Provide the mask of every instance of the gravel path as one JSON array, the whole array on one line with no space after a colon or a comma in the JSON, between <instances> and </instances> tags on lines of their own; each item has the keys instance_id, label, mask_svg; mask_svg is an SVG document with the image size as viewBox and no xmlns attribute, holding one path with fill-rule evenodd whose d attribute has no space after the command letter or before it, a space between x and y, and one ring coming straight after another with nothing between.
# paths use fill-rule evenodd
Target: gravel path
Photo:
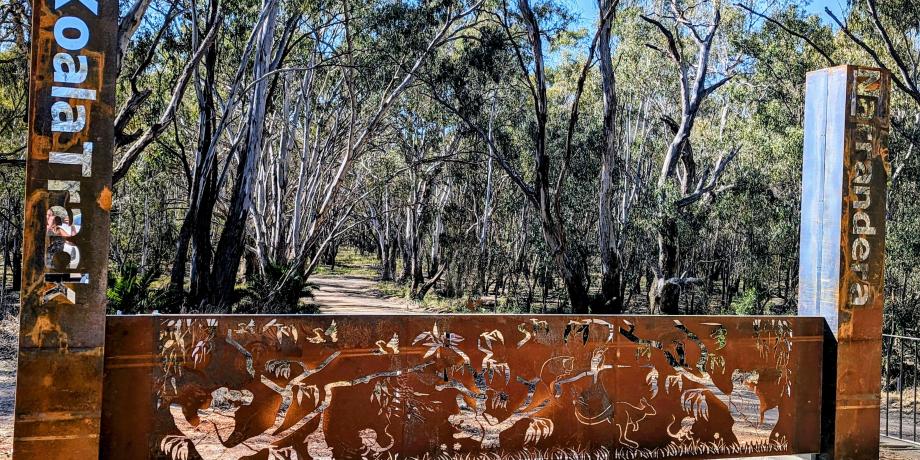
<instances>
[{"instance_id":1,"label":"gravel path","mask_svg":"<svg viewBox=\"0 0 920 460\"><path fill-rule=\"evenodd\" d=\"M309 281L315 284L319 287L313 290L314 297L313 301L320 305L321 313L328 314L422 314L427 312L414 306L408 300L384 296L376 287L376 281L367 277L347 275L334 275L332 276L312 276Z\"/></svg>"},{"instance_id":2,"label":"gravel path","mask_svg":"<svg viewBox=\"0 0 920 460\"><path fill-rule=\"evenodd\" d=\"M0 460L6 460L11 458L13 430L13 416L15 393L15 386L16 364L13 359L4 359L0 361Z\"/></svg>"},{"instance_id":3,"label":"gravel path","mask_svg":"<svg viewBox=\"0 0 920 460\"><path fill-rule=\"evenodd\" d=\"M915 460L920 459L920 445L903 442L892 439L881 437L881 447L880 458L886 460Z\"/></svg>"}]
</instances>

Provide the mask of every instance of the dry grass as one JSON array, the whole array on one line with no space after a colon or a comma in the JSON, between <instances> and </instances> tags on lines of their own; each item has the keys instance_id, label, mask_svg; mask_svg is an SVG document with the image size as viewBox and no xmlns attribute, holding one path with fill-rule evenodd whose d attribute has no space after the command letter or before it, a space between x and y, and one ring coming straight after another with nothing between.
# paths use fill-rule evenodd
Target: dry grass
<instances>
[{"instance_id":1,"label":"dry grass","mask_svg":"<svg viewBox=\"0 0 920 460\"><path fill-rule=\"evenodd\" d=\"M18 330L19 326L17 317L6 311L0 319L0 360L11 360L15 358L18 348Z\"/></svg>"},{"instance_id":2,"label":"dry grass","mask_svg":"<svg viewBox=\"0 0 920 460\"><path fill-rule=\"evenodd\" d=\"M0 320L0 460L11 459L13 431L13 413L15 396L16 374L16 356L18 349L18 317L9 311L3 311Z\"/></svg>"},{"instance_id":3,"label":"dry grass","mask_svg":"<svg viewBox=\"0 0 920 460\"><path fill-rule=\"evenodd\" d=\"M341 248L336 258L335 268L331 269L327 266L321 264L315 268L314 274L319 275L344 275L374 277L379 274L377 258L372 254L361 255L358 251L353 248Z\"/></svg>"},{"instance_id":4,"label":"dry grass","mask_svg":"<svg viewBox=\"0 0 920 460\"><path fill-rule=\"evenodd\" d=\"M0 460L6 460L11 458L13 433L13 415L15 395L16 375L16 363L14 359L2 359L0 362Z\"/></svg>"},{"instance_id":5,"label":"dry grass","mask_svg":"<svg viewBox=\"0 0 920 460\"><path fill-rule=\"evenodd\" d=\"M18 337L19 331L18 312L19 306L18 293L9 293L5 299L0 299L0 460L6 460L11 458L13 433L13 416L15 396L16 374L16 358L18 351Z\"/></svg>"}]
</instances>

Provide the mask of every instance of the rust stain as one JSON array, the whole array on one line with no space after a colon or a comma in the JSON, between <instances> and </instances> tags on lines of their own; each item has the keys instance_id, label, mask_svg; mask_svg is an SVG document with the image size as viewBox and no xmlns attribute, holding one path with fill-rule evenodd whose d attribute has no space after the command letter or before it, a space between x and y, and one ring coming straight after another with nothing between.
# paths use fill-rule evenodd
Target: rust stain
<instances>
[{"instance_id":1,"label":"rust stain","mask_svg":"<svg viewBox=\"0 0 920 460\"><path fill-rule=\"evenodd\" d=\"M837 349L836 392L835 437L833 454L838 458L857 459L878 459L881 374L882 321L884 305L884 290L887 181L890 173L888 154L889 107L891 78L887 71L873 68L847 67L848 111L844 152L844 205L842 221L843 230L841 254L840 319Z\"/></svg>"},{"instance_id":2,"label":"rust stain","mask_svg":"<svg viewBox=\"0 0 920 460\"><path fill-rule=\"evenodd\" d=\"M107 212L111 210L112 202L112 194L111 190L107 184L103 188L97 200L99 207L103 210Z\"/></svg>"},{"instance_id":3,"label":"rust stain","mask_svg":"<svg viewBox=\"0 0 920 460\"><path fill-rule=\"evenodd\" d=\"M46 339L56 339L58 346L61 350L66 351L68 344L68 336L59 325L52 321L48 315L41 315L36 318L34 325L28 335L32 343L36 346L43 347Z\"/></svg>"}]
</instances>

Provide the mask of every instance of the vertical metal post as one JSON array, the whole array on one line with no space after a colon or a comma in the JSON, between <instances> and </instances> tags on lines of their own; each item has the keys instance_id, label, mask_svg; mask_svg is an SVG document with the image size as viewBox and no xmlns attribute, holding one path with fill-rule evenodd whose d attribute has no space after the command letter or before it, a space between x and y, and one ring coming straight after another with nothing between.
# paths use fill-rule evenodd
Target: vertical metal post
<instances>
[{"instance_id":1,"label":"vertical metal post","mask_svg":"<svg viewBox=\"0 0 920 460\"><path fill-rule=\"evenodd\" d=\"M898 384L899 397L898 401L899 427L898 438L904 438L903 429L903 421L904 409L903 405L904 397L903 399L904 375L904 356L903 352L904 346L904 340L899 338L900 347L898 349L899 364L897 384ZM888 390L886 387L886 394Z\"/></svg>"},{"instance_id":2,"label":"vertical metal post","mask_svg":"<svg viewBox=\"0 0 920 460\"><path fill-rule=\"evenodd\" d=\"M831 346L825 354L825 376L822 393L826 404L823 424L824 452L836 458L857 459L878 459L879 436L882 311L884 300L884 269L886 190L888 173L887 148L890 75L884 70L851 66L841 66L808 73L807 77L801 221L799 314L825 316Z\"/></svg>"},{"instance_id":3,"label":"vertical metal post","mask_svg":"<svg viewBox=\"0 0 920 460\"><path fill-rule=\"evenodd\" d=\"M117 57L117 0L38 0L33 2L31 62L29 89L29 139L26 179L20 326L13 457L17 459L98 459L102 393L106 277L109 243L109 214L112 198L111 189L115 69Z\"/></svg>"},{"instance_id":4,"label":"vertical metal post","mask_svg":"<svg viewBox=\"0 0 920 460\"><path fill-rule=\"evenodd\" d=\"M891 337L887 337L887 351L884 355L885 363L885 430L884 434L889 437L890 433L890 424L889 422L891 405L890 400L891 374L890 370L891 356L894 339ZM886 344L885 337L883 335L883 348Z\"/></svg>"}]
</instances>

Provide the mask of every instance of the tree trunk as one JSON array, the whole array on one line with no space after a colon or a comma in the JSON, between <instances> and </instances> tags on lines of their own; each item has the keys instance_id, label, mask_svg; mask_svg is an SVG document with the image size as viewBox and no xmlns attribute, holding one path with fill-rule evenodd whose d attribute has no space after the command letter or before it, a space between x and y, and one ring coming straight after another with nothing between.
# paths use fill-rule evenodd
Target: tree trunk
<instances>
[{"instance_id":1,"label":"tree trunk","mask_svg":"<svg viewBox=\"0 0 920 460\"><path fill-rule=\"evenodd\" d=\"M573 313L580 314L588 314L590 300L588 295L582 261L567 245L564 219L551 187L550 162L546 143L548 114L547 95L547 85L542 48L543 40L539 23L527 0L519 0L518 4L527 29L529 41L534 59L534 76L536 90L534 96L536 126L534 156L534 194L530 197L538 210L543 235L559 273L565 285Z\"/></svg>"},{"instance_id":2,"label":"tree trunk","mask_svg":"<svg viewBox=\"0 0 920 460\"><path fill-rule=\"evenodd\" d=\"M432 242L430 251L428 277L433 277L441 265L441 237L445 232L443 222L443 210L439 209L435 217L435 220L431 237Z\"/></svg>"},{"instance_id":3,"label":"tree trunk","mask_svg":"<svg viewBox=\"0 0 920 460\"><path fill-rule=\"evenodd\" d=\"M477 263L477 280L474 292L484 292L487 288L487 274L489 266L490 256L489 246L488 246L491 227L492 200L493 188L493 159L490 154L487 165L486 187L479 236L479 249Z\"/></svg>"},{"instance_id":4,"label":"tree trunk","mask_svg":"<svg viewBox=\"0 0 920 460\"><path fill-rule=\"evenodd\" d=\"M679 302L680 286L670 281L677 276L678 262L677 231L677 223L673 218L665 217L657 233L657 238L659 249L659 263L657 279L652 285L650 296L650 308L653 313L656 309L662 314L675 315L680 313L679 308Z\"/></svg>"},{"instance_id":5,"label":"tree trunk","mask_svg":"<svg viewBox=\"0 0 920 460\"><path fill-rule=\"evenodd\" d=\"M322 257L322 263L328 266L332 271L335 267L339 245L338 241L334 238L326 247L323 252Z\"/></svg>"},{"instance_id":6,"label":"tree trunk","mask_svg":"<svg viewBox=\"0 0 920 460\"><path fill-rule=\"evenodd\" d=\"M409 243L405 236L405 232L403 232L401 237L397 237L399 254L402 260L402 267L397 282L401 284L407 282L411 275L412 263L410 259L409 251L407 247Z\"/></svg>"},{"instance_id":7,"label":"tree trunk","mask_svg":"<svg viewBox=\"0 0 920 460\"><path fill-rule=\"evenodd\" d=\"M444 263L430 279L426 282L420 285L417 291L413 291L412 298L417 301L422 301L432 287L433 288L437 282L441 277L447 269L449 263Z\"/></svg>"},{"instance_id":8,"label":"tree trunk","mask_svg":"<svg viewBox=\"0 0 920 460\"><path fill-rule=\"evenodd\" d=\"M262 265L256 252L251 250L245 250L244 255L244 275L247 282L251 282L254 278L262 272Z\"/></svg>"},{"instance_id":9,"label":"tree trunk","mask_svg":"<svg viewBox=\"0 0 920 460\"><path fill-rule=\"evenodd\" d=\"M11 290L15 291L21 291L22 261L21 240L17 236L14 246L12 260L12 277L13 277Z\"/></svg>"},{"instance_id":10,"label":"tree trunk","mask_svg":"<svg viewBox=\"0 0 920 460\"><path fill-rule=\"evenodd\" d=\"M188 254L191 234L192 218L192 209L187 210L177 239L176 250L170 273L170 290L181 293L184 292L184 284L186 272L186 261Z\"/></svg>"},{"instance_id":11,"label":"tree trunk","mask_svg":"<svg viewBox=\"0 0 920 460\"><path fill-rule=\"evenodd\" d=\"M391 243L385 234L377 234L377 240L380 269L380 281L392 281L394 277L393 266L391 259L393 256L391 248Z\"/></svg>"},{"instance_id":12,"label":"tree trunk","mask_svg":"<svg viewBox=\"0 0 920 460\"><path fill-rule=\"evenodd\" d=\"M574 314L588 314L590 301L585 283L585 274L583 270L583 265L578 258L573 256L565 244L563 233L559 230L558 225L554 225L552 219L541 219L543 233L558 273L562 279Z\"/></svg>"},{"instance_id":13,"label":"tree trunk","mask_svg":"<svg viewBox=\"0 0 920 460\"><path fill-rule=\"evenodd\" d=\"M618 190L619 168L619 160L617 148L616 111L617 101L616 97L615 76L612 62L610 44L610 20L603 20L599 26L600 30L598 46L604 105L603 129L604 139L604 147L601 152L601 166L598 195L598 242L601 265L601 283L600 296L591 313L614 314L621 313L623 309L622 286L622 276L618 240L619 235L616 219L617 205L616 194ZM611 0L599 0L598 4L601 18L605 18Z\"/></svg>"},{"instance_id":14,"label":"tree trunk","mask_svg":"<svg viewBox=\"0 0 920 460\"><path fill-rule=\"evenodd\" d=\"M210 231L212 219L213 199L206 194L210 191L200 189L203 183L206 188L213 169L213 163L206 160L213 138L213 132L216 121L216 113L214 103L215 77L217 57L217 45L213 42L207 50L204 59L205 77L201 78L196 69L195 82L196 95L199 108L199 133L197 145L195 172L189 185L190 206L186 213L176 245L177 249L170 275L170 289L177 293L183 293L190 247L193 255L191 292L197 303L196 277L200 275L200 271L202 259L195 259L197 251L206 250L208 264L210 263ZM218 1L212 0L209 4L209 16L208 23L215 27L214 21L218 12ZM206 200L211 202L204 213L200 212L199 204ZM207 244L203 247L199 238L202 233L207 234ZM210 270L209 264L205 272Z\"/></svg>"},{"instance_id":15,"label":"tree trunk","mask_svg":"<svg viewBox=\"0 0 920 460\"><path fill-rule=\"evenodd\" d=\"M389 264L388 272L389 272L391 281L395 279L395 273L396 275L398 256L399 254L398 245L395 239L391 238L389 244L389 255L387 260Z\"/></svg>"},{"instance_id":16,"label":"tree trunk","mask_svg":"<svg viewBox=\"0 0 920 460\"><path fill-rule=\"evenodd\" d=\"M191 236L192 262L189 276L190 280L189 296L193 304L197 305L207 299L209 288L208 284L210 275L213 252L213 246L211 240L211 227L213 219L213 213L217 195L216 186L216 168L211 167L209 171L204 172L207 176L204 182L204 189L196 207Z\"/></svg>"},{"instance_id":17,"label":"tree trunk","mask_svg":"<svg viewBox=\"0 0 920 460\"><path fill-rule=\"evenodd\" d=\"M413 203L405 208L406 221L405 234L406 262L408 270L408 279L410 286L410 292L416 292L419 285L423 280L423 276L419 251L417 220L415 213L415 204L413 199Z\"/></svg>"},{"instance_id":18,"label":"tree trunk","mask_svg":"<svg viewBox=\"0 0 920 460\"><path fill-rule=\"evenodd\" d=\"M272 52L275 26L279 4L271 0L266 0L262 7L271 8L260 31L259 46L253 65L253 81L255 82L250 109L247 117L249 126L245 146L240 153L236 182L231 197L225 225L217 246L209 291L212 305L219 306L226 305L231 298L236 281L245 239L245 230L251 207L253 184L257 166L261 158L265 116L268 96L268 74L272 66Z\"/></svg>"},{"instance_id":19,"label":"tree trunk","mask_svg":"<svg viewBox=\"0 0 920 460\"><path fill-rule=\"evenodd\" d=\"M384 246L381 251L380 270L380 281L393 281L394 277L394 270L392 262L391 263L392 251L388 247Z\"/></svg>"},{"instance_id":20,"label":"tree trunk","mask_svg":"<svg viewBox=\"0 0 920 460\"><path fill-rule=\"evenodd\" d=\"M198 161L196 165L196 178L204 179L195 183L196 192L192 198L195 205L191 208L194 212L191 224L191 239L192 261L189 277L190 278L189 297L193 305L200 305L207 297L213 250L211 239L211 228L213 220L213 213L217 195L217 170L214 162L206 160L213 138L213 134L216 123L216 112L214 104L214 93L216 57L216 47L212 46L205 58L206 75L199 102L201 112L199 116L200 130L198 146Z\"/></svg>"}]
</instances>

